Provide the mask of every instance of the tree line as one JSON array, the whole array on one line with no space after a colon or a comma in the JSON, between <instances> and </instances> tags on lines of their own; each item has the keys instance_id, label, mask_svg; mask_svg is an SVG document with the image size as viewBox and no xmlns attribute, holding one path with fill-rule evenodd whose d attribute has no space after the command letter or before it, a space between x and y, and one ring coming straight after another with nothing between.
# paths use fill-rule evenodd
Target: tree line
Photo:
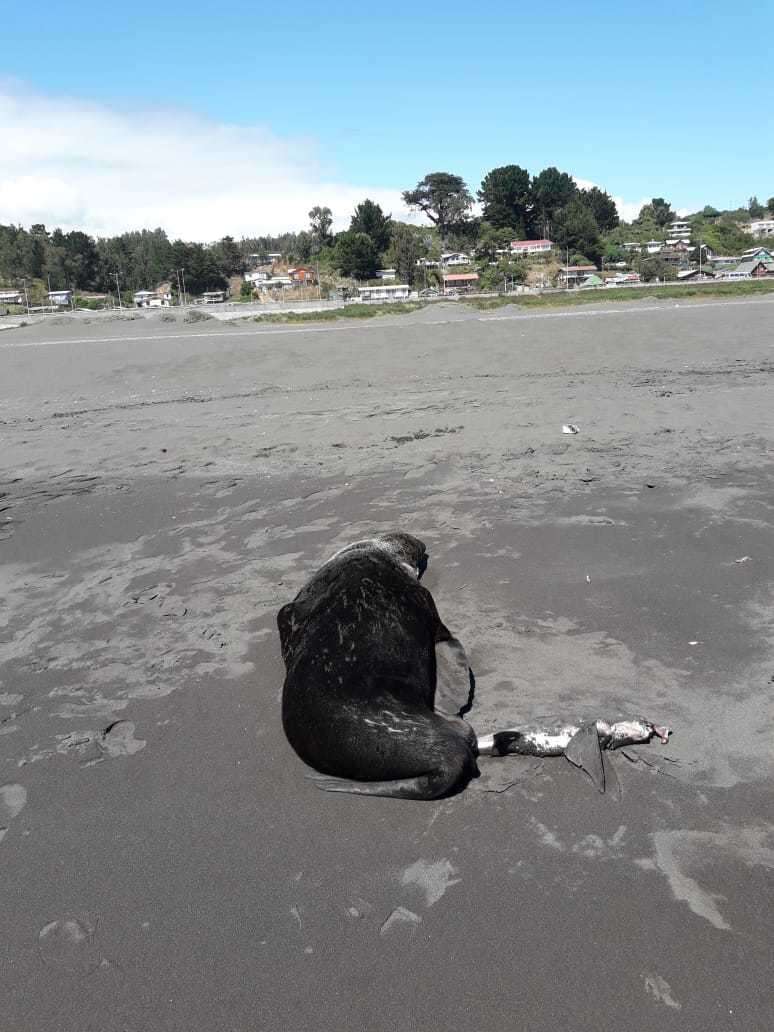
<instances>
[{"instance_id":1,"label":"tree line","mask_svg":"<svg viewBox=\"0 0 774 1032\"><path fill-rule=\"evenodd\" d=\"M524 268L502 256L513 239L549 238L574 261L621 258L625 240L646 240L659 233L676 217L669 202L659 197L644 205L634 223L621 224L614 200L597 186L582 190L570 175L551 166L533 176L519 165L506 165L488 171L476 192L481 214L474 214L474 196L462 177L448 172L431 172L401 196L409 209L425 214L430 226L415 226L394 219L369 198L357 205L346 230L334 234L332 209L317 205L308 212L309 228L300 232L235 239L227 235L211 245L169 239L163 229L145 229L97 239L77 230L65 232L38 224L29 228L0 225L0 281L18 286L25 279L51 285L51 289L108 292L151 288L166 280L176 289L178 272L182 271L189 294L224 288L229 278L246 271L249 254L279 253L294 263L316 261L324 272L362 280L372 279L379 267L394 267L401 281L414 285L427 274L418 259L439 256L444 249L474 250L481 260L501 266L493 274L520 278ZM708 206L691 218L695 233L716 250L734 250L748 245L736 222L774 214L774 196L763 205L753 196L745 209L724 213Z\"/></svg>"},{"instance_id":2,"label":"tree line","mask_svg":"<svg viewBox=\"0 0 774 1032\"><path fill-rule=\"evenodd\" d=\"M239 273L245 267L241 247L229 236L211 245L169 240L163 229L133 231L108 238L95 239L82 231L63 232L60 228L49 232L43 224L35 224L28 230L21 227L0 225L0 280L19 286L23 280L42 282L53 290L70 289L99 292L134 291L168 281L176 288L178 269L183 271L188 292L194 294L225 287L229 276Z\"/></svg>"}]
</instances>

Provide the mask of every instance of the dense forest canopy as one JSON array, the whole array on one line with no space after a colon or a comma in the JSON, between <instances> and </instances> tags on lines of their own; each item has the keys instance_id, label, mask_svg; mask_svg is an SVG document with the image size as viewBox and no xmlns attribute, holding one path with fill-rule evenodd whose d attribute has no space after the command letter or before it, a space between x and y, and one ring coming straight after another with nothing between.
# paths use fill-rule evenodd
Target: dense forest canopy
<instances>
[{"instance_id":1,"label":"dense forest canopy","mask_svg":"<svg viewBox=\"0 0 774 1032\"><path fill-rule=\"evenodd\" d=\"M670 202L655 196L632 223L621 223L614 200L600 188L581 189L570 175L550 166L534 176L516 164L498 167L486 173L476 194L482 214L474 215L473 195L462 177L448 172L429 172L414 188L402 192L407 206L426 215L430 226L417 226L399 222L368 197L355 207L348 230L333 234L333 211L317 205L308 212L309 229L272 236L247 237L237 241L229 236L208 244L169 239L163 229L143 229L97 240L78 229L66 232L39 224L27 228L0 224L0 285L20 286L24 280L55 289L101 292L128 291L153 288L167 281L175 291L180 272L191 295L225 287L229 278L247 270L250 255L281 254L288 262L316 262L325 272L361 279L372 278L379 267L397 268L402 282L415 283L428 274L416 263L423 257L437 258L444 249L472 250L483 260L493 263L513 239L550 238L565 254L595 262L623 257L623 244L664 238L668 224L676 218ZM723 212L709 205L689 217L693 244L701 243L719 253L740 253L752 239L740 226L751 219L774 218L774 196L763 203L753 195L745 208ZM516 277L521 272L512 268L505 273Z\"/></svg>"}]
</instances>

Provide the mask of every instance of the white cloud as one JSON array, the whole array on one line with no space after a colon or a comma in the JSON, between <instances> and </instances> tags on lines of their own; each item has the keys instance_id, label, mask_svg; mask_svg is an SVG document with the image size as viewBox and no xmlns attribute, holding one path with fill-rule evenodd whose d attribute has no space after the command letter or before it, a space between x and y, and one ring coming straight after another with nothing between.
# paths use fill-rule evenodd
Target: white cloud
<instances>
[{"instance_id":1,"label":"white cloud","mask_svg":"<svg viewBox=\"0 0 774 1032\"><path fill-rule=\"evenodd\" d=\"M240 237L308 228L308 209L319 204L332 208L335 229L347 228L354 206L368 196L397 218L422 224L427 220L405 208L399 190L372 185L337 181L324 172L315 141L300 137L280 137L264 126L232 126L184 110L157 107L120 110L89 101L46 96L0 81L0 222L84 230L100 237L131 229L163 227L171 237L208 242L229 234ZM621 218L631 222L648 198L632 202L613 196ZM596 184L576 177L575 182L584 189Z\"/></svg>"},{"instance_id":2,"label":"white cloud","mask_svg":"<svg viewBox=\"0 0 774 1032\"><path fill-rule=\"evenodd\" d=\"M612 196L616 205L620 220L627 222L631 222L637 218L642 207L650 202L651 198L643 198L638 201L634 202L627 201L622 198L617 196Z\"/></svg>"},{"instance_id":3,"label":"white cloud","mask_svg":"<svg viewBox=\"0 0 774 1032\"><path fill-rule=\"evenodd\" d=\"M355 205L368 196L397 218L418 221L404 206L398 190L332 181L323 174L314 142L301 138L280 138L262 126L244 127L220 123L179 110L159 109L117 110L87 101L48 97L0 84L0 125L3 131L0 152L0 222L84 230L95 235L109 235L129 229L164 227L171 237L210 242L227 234L240 237L308 228L308 210L315 205L328 205L335 215L335 228L346 228Z\"/></svg>"}]
</instances>

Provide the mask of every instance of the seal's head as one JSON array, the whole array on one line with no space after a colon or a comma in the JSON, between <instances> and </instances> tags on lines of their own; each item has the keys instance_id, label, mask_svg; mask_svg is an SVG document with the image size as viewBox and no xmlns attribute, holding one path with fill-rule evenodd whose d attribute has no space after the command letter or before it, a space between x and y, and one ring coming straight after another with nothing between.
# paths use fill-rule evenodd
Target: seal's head
<instances>
[{"instance_id":1,"label":"seal's head","mask_svg":"<svg viewBox=\"0 0 774 1032\"><path fill-rule=\"evenodd\" d=\"M327 562L331 562L349 553L358 552L380 551L388 554L411 576L420 579L428 566L428 556L424 542L400 530L376 535L371 538L358 540L337 551Z\"/></svg>"},{"instance_id":2,"label":"seal's head","mask_svg":"<svg viewBox=\"0 0 774 1032\"><path fill-rule=\"evenodd\" d=\"M426 547L422 541L404 532L397 531L381 535L375 540L382 547L389 552L413 575L420 579L427 568L428 558Z\"/></svg>"}]
</instances>

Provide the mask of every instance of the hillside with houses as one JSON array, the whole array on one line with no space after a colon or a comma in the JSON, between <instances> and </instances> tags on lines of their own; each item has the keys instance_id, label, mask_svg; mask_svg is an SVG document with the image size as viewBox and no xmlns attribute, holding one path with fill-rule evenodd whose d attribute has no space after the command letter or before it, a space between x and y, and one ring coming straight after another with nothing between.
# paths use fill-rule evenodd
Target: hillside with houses
<instances>
[{"instance_id":1,"label":"hillside with houses","mask_svg":"<svg viewBox=\"0 0 774 1032\"><path fill-rule=\"evenodd\" d=\"M80 231L49 230L44 226L0 226L0 311L126 306L148 308L194 303L248 302L260 304L329 298L375 301L487 293L535 292L557 289L606 289L654 282L725 281L774 278L774 197L762 204L753 196L744 208L722 211L708 205L693 214L678 215L664 198L654 197L631 223L621 222L613 199L599 188L580 189L570 175L550 166L534 176L512 164L488 171L474 197L463 179L450 173L430 173L402 196L407 207L417 213L422 224L398 221L369 198L357 205L346 230L333 233L334 213L324 205L310 209L308 229L276 236L224 238L209 244L169 240L162 228L95 239Z\"/></svg>"}]
</instances>

